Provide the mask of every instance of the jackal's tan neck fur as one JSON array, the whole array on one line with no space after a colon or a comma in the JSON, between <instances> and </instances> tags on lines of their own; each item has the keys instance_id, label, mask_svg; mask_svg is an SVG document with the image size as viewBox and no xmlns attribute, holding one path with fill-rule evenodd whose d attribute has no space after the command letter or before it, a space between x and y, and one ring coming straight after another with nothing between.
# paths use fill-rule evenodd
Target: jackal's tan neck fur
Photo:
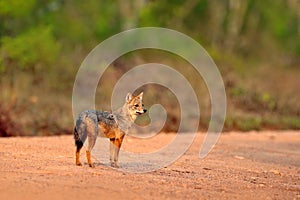
<instances>
[{"instance_id":1,"label":"jackal's tan neck fur","mask_svg":"<svg viewBox=\"0 0 300 200\"><path fill-rule=\"evenodd\" d=\"M116 113L125 120L129 121L127 122L131 121L129 122L134 123L135 119L136 121L137 116L135 115L131 115L130 112L129 112L126 104L124 104L124 106L119 109L118 109Z\"/></svg>"},{"instance_id":2,"label":"jackal's tan neck fur","mask_svg":"<svg viewBox=\"0 0 300 200\"><path fill-rule=\"evenodd\" d=\"M129 112L126 103L124 106L118 109L114 112L113 113L115 120L119 129L120 129L125 133L127 133L130 128L134 122L136 118L136 116L131 116Z\"/></svg>"}]
</instances>

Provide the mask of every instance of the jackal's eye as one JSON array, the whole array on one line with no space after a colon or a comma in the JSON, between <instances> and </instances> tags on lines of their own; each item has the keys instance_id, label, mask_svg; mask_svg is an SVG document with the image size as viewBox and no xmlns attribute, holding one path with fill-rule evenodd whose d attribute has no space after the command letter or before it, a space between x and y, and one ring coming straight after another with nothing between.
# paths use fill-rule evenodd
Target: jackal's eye
<instances>
[{"instance_id":1,"label":"jackal's eye","mask_svg":"<svg viewBox=\"0 0 300 200\"><path fill-rule=\"evenodd\" d=\"M135 104L134 107L139 107L139 105L137 104Z\"/></svg>"}]
</instances>

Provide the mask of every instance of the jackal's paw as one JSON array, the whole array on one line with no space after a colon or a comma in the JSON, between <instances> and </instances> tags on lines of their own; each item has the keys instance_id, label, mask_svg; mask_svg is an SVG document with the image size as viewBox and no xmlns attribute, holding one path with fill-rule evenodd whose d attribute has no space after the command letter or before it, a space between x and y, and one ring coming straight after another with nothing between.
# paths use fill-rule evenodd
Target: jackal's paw
<instances>
[{"instance_id":1,"label":"jackal's paw","mask_svg":"<svg viewBox=\"0 0 300 200\"><path fill-rule=\"evenodd\" d=\"M82 166L82 164L80 162L76 162L77 167L78 166Z\"/></svg>"},{"instance_id":2,"label":"jackal's paw","mask_svg":"<svg viewBox=\"0 0 300 200\"><path fill-rule=\"evenodd\" d=\"M111 167L118 168L119 168L119 164L115 162L111 162Z\"/></svg>"},{"instance_id":3,"label":"jackal's paw","mask_svg":"<svg viewBox=\"0 0 300 200\"><path fill-rule=\"evenodd\" d=\"M91 164L90 162L89 167L94 168L95 168L95 166L92 162Z\"/></svg>"}]
</instances>

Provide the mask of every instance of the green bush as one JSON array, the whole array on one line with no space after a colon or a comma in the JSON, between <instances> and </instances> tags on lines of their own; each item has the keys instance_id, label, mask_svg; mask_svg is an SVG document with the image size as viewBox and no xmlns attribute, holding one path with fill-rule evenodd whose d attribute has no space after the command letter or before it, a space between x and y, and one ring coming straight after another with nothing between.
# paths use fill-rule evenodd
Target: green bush
<instances>
[{"instance_id":1,"label":"green bush","mask_svg":"<svg viewBox=\"0 0 300 200\"><path fill-rule=\"evenodd\" d=\"M35 5L36 4L36 0L25 0L27 1L21 0L0 0L0 15L3 15L11 17L22 17L30 14L30 12Z\"/></svg>"},{"instance_id":2,"label":"green bush","mask_svg":"<svg viewBox=\"0 0 300 200\"><path fill-rule=\"evenodd\" d=\"M55 39L52 33L51 27L40 26L42 27L36 27L29 30L14 37L3 37L1 41L2 45L1 50L2 53L0 59L1 67L5 69L13 64L18 67L22 69L32 69L38 65L49 66L54 63L57 57L60 50L60 45Z\"/></svg>"},{"instance_id":3,"label":"green bush","mask_svg":"<svg viewBox=\"0 0 300 200\"><path fill-rule=\"evenodd\" d=\"M259 117L249 117L245 118L237 119L236 122L237 128L243 131L258 130L260 130L262 127L262 119Z\"/></svg>"},{"instance_id":4,"label":"green bush","mask_svg":"<svg viewBox=\"0 0 300 200\"><path fill-rule=\"evenodd\" d=\"M300 119L299 117L287 116L288 117L283 117L282 120L282 124L284 127L282 128L289 129L300 129Z\"/></svg>"}]
</instances>

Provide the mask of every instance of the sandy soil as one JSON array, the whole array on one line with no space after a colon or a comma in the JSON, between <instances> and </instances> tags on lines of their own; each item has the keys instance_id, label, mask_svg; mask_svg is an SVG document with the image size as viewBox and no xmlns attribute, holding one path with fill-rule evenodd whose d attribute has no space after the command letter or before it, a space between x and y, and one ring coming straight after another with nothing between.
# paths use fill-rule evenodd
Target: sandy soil
<instances>
[{"instance_id":1,"label":"sandy soil","mask_svg":"<svg viewBox=\"0 0 300 200\"><path fill-rule=\"evenodd\" d=\"M107 163L97 163L95 168L89 168L86 163L86 159L83 151L81 159L85 165L80 167L75 165L74 151L75 149L72 136L43 137L13 138L0 138L0 169L1 173L0 180L0 199L90 199L218 199L300 199L300 132L289 131L281 132L263 131L265 132L235 133L224 133L211 153L203 159L198 159L199 150L205 134L197 134L194 142L187 152L172 165L152 172L136 174L110 168ZM146 152L168 143L175 135L169 134L160 134L150 140L137 144L135 139L128 136L125 140L123 150L134 149ZM126 166L126 159L119 164Z\"/></svg>"}]
</instances>

